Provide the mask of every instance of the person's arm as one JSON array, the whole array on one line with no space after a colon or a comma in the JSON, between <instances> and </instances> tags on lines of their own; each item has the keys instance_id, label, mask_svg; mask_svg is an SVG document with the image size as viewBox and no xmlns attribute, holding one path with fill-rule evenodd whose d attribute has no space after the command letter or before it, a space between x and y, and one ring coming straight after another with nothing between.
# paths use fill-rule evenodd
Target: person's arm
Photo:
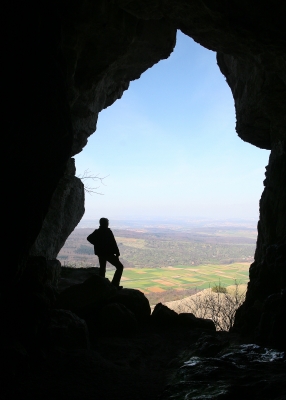
<instances>
[{"instance_id":1,"label":"person's arm","mask_svg":"<svg viewBox=\"0 0 286 400\"><path fill-rule=\"evenodd\" d=\"M87 239L89 242L90 243L94 245L96 240L96 230L90 234L87 238Z\"/></svg>"},{"instance_id":2,"label":"person's arm","mask_svg":"<svg viewBox=\"0 0 286 400\"><path fill-rule=\"evenodd\" d=\"M94 246L94 254L97 255L98 255L98 250L100 250L100 246L98 246L99 242L98 244L98 229L96 229L93 233L88 236L87 239L89 242L90 243Z\"/></svg>"}]
</instances>

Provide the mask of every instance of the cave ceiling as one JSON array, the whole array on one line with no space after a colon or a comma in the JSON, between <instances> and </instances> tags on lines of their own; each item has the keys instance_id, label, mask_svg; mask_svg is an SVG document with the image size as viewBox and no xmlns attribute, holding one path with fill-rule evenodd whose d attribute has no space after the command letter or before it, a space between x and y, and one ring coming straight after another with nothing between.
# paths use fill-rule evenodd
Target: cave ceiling
<instances>
[{"instance_id":1,"label":"cave ceiling","mask_svg":"<svg viewBox=\"0 0 286 400\"><path fill-rule=\"evenodd\" d=\"M80 152L87 142L88 137L95 131L98 113L122 96L132 80L138 79L143 72L162 59L167 58L174 49L177 28L205 47L218 53L218 64L232 91L235 103L237 123L236 128L238 135L244 140L264 149L271 149L273 143L284 137L285 116L284 107L286 96L286 58L285 53L286 35L284 19L286 5L280 2L262 4L258 1L170 0L136 0L90 1L72 3L64 18L62 44L67 66L67 79L69 98L72 115L74 134L73 154Z\"/></svg>"}]
</instances>

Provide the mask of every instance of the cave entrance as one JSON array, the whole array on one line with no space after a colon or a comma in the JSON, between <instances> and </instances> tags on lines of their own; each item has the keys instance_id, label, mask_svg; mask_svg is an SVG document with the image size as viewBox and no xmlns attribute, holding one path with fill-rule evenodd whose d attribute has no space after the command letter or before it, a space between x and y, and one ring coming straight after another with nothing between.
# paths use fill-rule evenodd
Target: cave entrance
<instances>
[{"instance_id":1,"label":"cave entrance","mask_svg":"<svg viewBox=\"0 0 286 400\"><path fill-rule=\"evenodd\" d=\"M102 187L98 189L103 195L86 196L86 213L80 225L88 228L97 227L99 218L105 216L110 219L111 225L116 231L124 260L130 268L159 267L195 266L213 262L212 280L216 284L221 276L215 272L220 269L220 263L227 265L239 259L248 263L247 271L255 249L259 199L263 188L262 183L269 152L255 147L242 141L235 132L235 111L231 92L216 64L216 54L204 48L179 31L175 50L168 59L160 62L144 73L139 80L130 83L130 87L114 105L100 113L97 130L89 139L88 146L76 157L77 173L82 175L87 168L95 174L108 175ZM166 281L160 275L143 279L142 270L130 273L129 284L148 293L158 300L164 298L165 292L173 290L174 282L186 280L185 285L199 286L200 280L182 276L182 272L174 271ZM170 234L190 231L194 234L186 239L195 241L195 234L202 247L185 248L182 240L174 237L175 247L167 246L171 243ZM232 245L241 250L241 258L239 252L223 251L230 245L225 238L220 241L215 238L233 234ZM82 255L78 249L77 257L87 257L86 243L82 243ZM122 237L119 231L128 229L129 237ZM214 238L212 242L204 240L203 235ZM208 259L200 258L203 252L210 255ZM230 225L235 229L223 230ZM136 277L141 272L140 282ZM238 234L240 223L243 228ZM151 279L157 284L149 284ZM169 233L164 237L163 230ZM90 248L91 257L95 258ZM193 256L195 250L199 255Z\"/></svg>"},{"instance_id":2,"label":"cave entrance","mask_svg":"<svg viewBox=\"0 0 286 400\"><path fill-rule=\"evenodd\" d=\"M100 113L96 131L89 139L88 144L81 153L76 156L77 173L81 174L87 169L101 176L109 176L103 181L106 185L99 189L103 196L86 196L86 208L85 219L97 219L102 215L108 215L114 219L147 218L205 217L210 218L258 218L258 202L263 188L264 168L268 161L269 151L259 149L241 140L235 131L235 114L233 98L230 90L216 63L216 53L204 48L178 30L176 47L168 59L160 62L142 74L140 79L132 82L122 98Z\"/></svg>"}]
</instances>

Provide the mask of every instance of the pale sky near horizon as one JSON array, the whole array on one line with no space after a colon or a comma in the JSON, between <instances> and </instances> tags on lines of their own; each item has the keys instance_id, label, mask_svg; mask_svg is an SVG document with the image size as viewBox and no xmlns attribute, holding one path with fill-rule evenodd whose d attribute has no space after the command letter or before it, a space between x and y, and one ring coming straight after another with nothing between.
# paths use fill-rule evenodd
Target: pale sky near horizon
<instances>
[{"instance_id":1,"label":"pale sky near horizon","mask_svg":"<svg viewBox=\"0 0 286 400\"><path fill-rule=\"evenodd\" d=\"M97 190L104 195L86 194L86 210L84 218L97 219L103 216L116 219L154 217L167 217L244 218L258 218L259 201L263 188L265 167L268 163L269 151L262 150L242 141L235 131L235 114L233 98L230 90L216 63L216 54L204 48L178 31L176 48L168 59L160 62L144 73L139 80L131 82L129 89L110 107L100 113L96 132L90 137L87 145L80 154L75 157L78 176L88 169L93 175L108 176ZM98 186L93 182L89 182L89 186Z\"/></svg>"}]
</instances>

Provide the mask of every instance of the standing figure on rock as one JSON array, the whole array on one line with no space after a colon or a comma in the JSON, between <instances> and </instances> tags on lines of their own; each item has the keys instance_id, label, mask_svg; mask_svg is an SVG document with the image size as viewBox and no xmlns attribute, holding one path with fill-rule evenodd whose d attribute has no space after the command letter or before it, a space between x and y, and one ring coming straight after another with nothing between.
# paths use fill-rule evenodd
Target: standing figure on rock
<instances>
[{"instance_id":1,"label":"standing figure on rock","mask_svg":"<svg viewBox=\"0 0 286 400\"><path fill-rule=\"evenodd\" d=\"M87 239L90 243L94 245L94 253L98 256L100 267L99 275L105 278L106 268L106 263L107 261L115 267L116 269L114 276L111 283L119 289L123 286L119 286L124 267L119 259L120 253L115 239L113 233L109 227L109 220L106 218L101 218L99 221L100 227L87 237Z\"/></svg>"}]
</instances>

